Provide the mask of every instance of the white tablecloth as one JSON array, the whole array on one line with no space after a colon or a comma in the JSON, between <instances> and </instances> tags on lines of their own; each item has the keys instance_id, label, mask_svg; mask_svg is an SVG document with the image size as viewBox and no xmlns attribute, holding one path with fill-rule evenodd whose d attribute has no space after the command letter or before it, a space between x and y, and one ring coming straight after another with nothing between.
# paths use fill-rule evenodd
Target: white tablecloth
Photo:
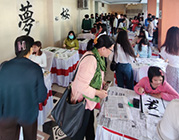
<instances>
[{"instance_id":1,"label":"white tablecloth","mask_svg":"<svg viewBox=\"0 0 179 140\"><path fill-rule=\"evenodd\" d=\"M78 43L79 41L79 52L80 58L87 50L87 44L89 40L87 39L86 39L82 41L79 40Z\"/></svg>"},{"instance_id":2,"label":"white tablecloth","mask_svg":"<svg viewBox=\"0 0 179 140\"><path fill-rule=\"evenodd\" d=\"M53 107L53 100L51 87L52 85L51 77L51 73L47 73L49 74L44 74L44 80L47 90L48 94L47 92L47 97L45 101L44 102L39 104L39 112L38 121L38 125L43 125L45 121L47 118L47 117L51 111Z\"/></svg>"},{"instance_id":3,"label":"white tablecloth","mask_svg":"<svg viewBox=\"0 0 179 140\"><path fill-rule=\"evenodd\" d=\"M139 71L142 67L149 66L157 66L161 68L164 72L164 73L166 72L166 68L168 64L169 63L166 63L163 59L157 58L137 58L137 62L133 63L132 62L133 76L135 82L139 82ZM117 85L116 76L114 72L114 85Z\"/></svg>"},{"instance_id":4,"label":"white tablecloth","mask_svg":"<svg viewBox=\"0 0 179 140\"><path fill-rule=\"evenodd\" d=\"M143 113L141 116L141 103L139 109L137 108L131 107L126 104L129 109L131 114L132 114L132 119L127 120L123 120L119 118L106 117L106 109L109 105L115 108L112 109L117 111L116 112L120 110L117 105L115 101L113 102L109 101L111 97L115 98L116 99L120 98L123 96L127 97L127 102L128 102L132 103L133 99L133 98L140 99L140 96L137 94L132 90L116 87L110 87L108 91L108 100L104 99L102 104L101 105L101 109L99 114L97 118L97 127L95 140L138 140L136 139L143 140L158 140L158 137L156 129L157 124L161 119L161 117L157 117L149 115L149 111L145 105L149 99L150 98L156 100L155 98L148 95L142 95L143 109ZM163 116L164 109L168 102L164 101L163 104L161 99L157 99L158 101L159 102L157 110L158 109L163 111L159 111Z\"/></svg>"},{"instance_id":5,"label":"white tablecloth","mask_svg":"<svg viewBox=\"0 0 179 140\"><path fill-rule=\"evenodd\" d=\"M96 36L91 33L82 33L78 35L77 38L82 38L90 40L90 39L94 39L95 37Z\"/></svg>"},{"instance_id":6,"label":"white tablecloth","mask_svg":"<svg viewBox=\"0 0 179 140\"><path fill-rule=\"evenodd\" d=\"M54 53L55 53L54 58L52 64L51 73L51 77L52 83L56 83L60 86L67 87L71 81L73 77L73 75L79 60L79 55L78 51L74 50L72 51L67 49L54 47L47 47L49 48L45 48L45 50L50 51Z\"/></svg>"},{"instance_id":7,"label":"white tablecloth","mask_svg":"<svg viewBox=\"0 0 179 140\"><path fill-rule=\"evenodd\" d=\"M169 64L167 63L162 59L158 58L137 58L137 62L133 63L132 64L133 73L134 77L134 79L137 83L139 80L139 71L142 67L147 66L157 66L161 68L165 73L166 71L166 66Z\"/></svg>"},{"instance_id":8,"label":"white tablecloth","mask_svg":"<svg viewBox=\"0 0 179 140\"><path fill-rule=\"evenodd\" d=\"M67 87L71 81L73 77L73 75L79 60L79 55L78 51L74 51L76 52L70 57L66 59L62 59L58 58L55 57L53 62L52 65L51 74L52 72L52 82L64 87Z\"/></svg>"}]
</instances>

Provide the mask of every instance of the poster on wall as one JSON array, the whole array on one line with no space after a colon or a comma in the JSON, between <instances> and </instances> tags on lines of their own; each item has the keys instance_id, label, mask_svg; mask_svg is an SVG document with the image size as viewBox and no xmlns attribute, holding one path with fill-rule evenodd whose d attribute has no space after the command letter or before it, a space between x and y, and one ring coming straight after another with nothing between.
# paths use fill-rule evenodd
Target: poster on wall
<instances>
[{"instance_id":1,"label":"poster on wall","mask_svg":"<svg viewBox=\"0 0 179 140\"><path fill-rule=\"evenodd\" d=\"M33 1L34 0L19 0L17 4L17 6L18 14L17 12L18 20L17 27L19 28L20 34L26 35L30 35L31 32L34 24L35 24L34 14Z\"/></svg>"},{"instance_id":2,"label":"poster on wall","mask_svg":"<svg viewBox=\"0 0 179 140\"><path fill-rule=\"evenodd\" d=\"M60 16L62 20L66 20L70 19L70 10L67 8L62 8L61 13L57 16L55 18L56 21L60 20L59 19Z\"/></svg>"}]
</instances>

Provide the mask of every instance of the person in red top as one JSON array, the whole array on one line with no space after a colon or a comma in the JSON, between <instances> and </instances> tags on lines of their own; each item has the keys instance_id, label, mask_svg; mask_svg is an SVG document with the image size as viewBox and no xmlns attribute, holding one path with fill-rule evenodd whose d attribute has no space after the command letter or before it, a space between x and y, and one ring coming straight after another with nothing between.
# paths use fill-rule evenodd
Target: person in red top
<instances>
[{"instance_id":1,"label":"person in red top","mask_svg":"<svg viewBox=\"0 0 179 140\"><path fill-rule=\"evenodd\" d=\"M135 32L135 28L138 26L139 20L137 19L137 15L136 17L135 15L134 20L132 20L133 28L132 26L132 31Z\"/></svg>"}]
</instances>

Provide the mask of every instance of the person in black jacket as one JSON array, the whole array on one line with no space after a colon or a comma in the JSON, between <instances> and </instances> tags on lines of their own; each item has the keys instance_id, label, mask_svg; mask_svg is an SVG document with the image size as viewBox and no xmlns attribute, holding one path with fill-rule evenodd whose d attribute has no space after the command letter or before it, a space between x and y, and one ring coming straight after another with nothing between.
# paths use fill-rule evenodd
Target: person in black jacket
<instances>
[{"instance_id":1,"label":"person in black jacket","mask_svg":"<svg viewBox=\"0 0 179 140\"><path fill-rule=\"evenodd\" d=\"M37 134L37 120L39 109L39 104L45 100L47 96L47 90L45 86L44 81L43 74L40 66L28 59L32 51L32 46L35 40L29 36L21 36L16 39L15 44L15 49L16 57L4 63L3 64L0 70L0 140L18 140L19 138L20 127L23 127L23 134L25 140L36 140Z\"/></svg>"}]
</instances>

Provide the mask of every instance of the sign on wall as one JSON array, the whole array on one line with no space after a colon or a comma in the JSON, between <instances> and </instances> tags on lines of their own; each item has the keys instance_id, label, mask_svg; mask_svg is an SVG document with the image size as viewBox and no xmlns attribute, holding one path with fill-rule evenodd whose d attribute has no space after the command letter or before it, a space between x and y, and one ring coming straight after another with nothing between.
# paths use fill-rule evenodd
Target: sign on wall
<instances>
[{"instance_id":1,"label":"sign on wall","mask_svg":"<svg viewBox=\"0 0 179 140\"><path fill-rule=\"evenodd\" d=\"M62 8L62 12L60 13L61 19L66 20L70 19L70 13L69 15L70 10L67 8ZM57 22L59 20L59 16L56 16L55 19Z\"/></svg>"},{"instance_id":2,"label":"sign on wall","mask_svg":"<svg viewBox=\"0 0 179 140\"><path fill-rule=\"evenodd\" d=\"M19 1L18 6L18 14L19 18L18 27L27 35L29 35L33 26L33 25L35 21L33 18L33 14L34 14L33 10L33 6L31 2L28 0L26 1Z\"/></svg>"}]
</instances>

